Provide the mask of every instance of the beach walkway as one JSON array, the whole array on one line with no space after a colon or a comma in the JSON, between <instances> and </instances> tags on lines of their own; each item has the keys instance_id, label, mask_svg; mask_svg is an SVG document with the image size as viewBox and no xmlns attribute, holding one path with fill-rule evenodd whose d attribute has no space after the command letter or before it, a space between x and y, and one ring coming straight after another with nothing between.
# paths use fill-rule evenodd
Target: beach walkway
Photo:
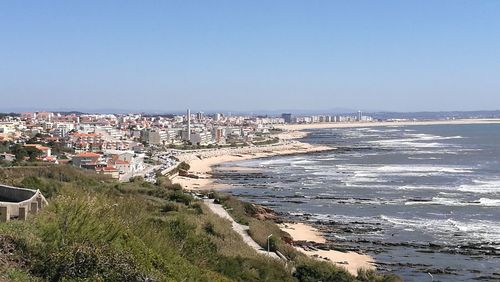
<instances>
[{"instance_id":1,"label":"beach walkway","mask_svg":"<svg viewBox=\"0 0 500 282\"><path fill-rule=\"evenodd\" d=\"M276 259L280 259L276 253L272 252L268 252L265 250L252 239L247 232L249 228L248 226L237 223L224 208L220 205L214 203L212 199L205 199L204 202L210 209L214 213L223 218L228 219L232 223L232 227L234 231L238 233L242 238L245 243L256 251L260 254L266 255Z\"/></svg>"}]
</instances>

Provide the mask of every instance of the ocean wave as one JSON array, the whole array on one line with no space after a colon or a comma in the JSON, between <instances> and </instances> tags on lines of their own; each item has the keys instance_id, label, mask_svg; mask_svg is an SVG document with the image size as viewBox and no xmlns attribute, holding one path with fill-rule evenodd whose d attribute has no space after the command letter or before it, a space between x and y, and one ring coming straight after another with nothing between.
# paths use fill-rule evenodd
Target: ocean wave
<instances>
[{"instance_id":1,"label":"ocean wave","mask_svg":"<svg viewBox=\"0 0 500 282\"><path fill-rule=\"evenodd\" d=\"M377 133L385 133L396 132L400 132L400 130L396 129L367 129L366 132Z\"/></svg>"},{"instance_id":2,"label":"ocean wave","mask_svg":"<svg viewBox=\"0 0 500 282\"><path fill-rule=\"evenodd\" d=\"M400 190L447 190L450 188L444 188L440 186L436 186L420 185L406 185L402 186L399 186L395 189Z\"/></svg>"},{"instance_id":3,"label":"ocean wave","mask_svg":"<svg viewBox=\"0 0 500 282\"><path fill-rule=\"evenodd\" d=\"M405 138L367 141L367 143L374 144L384 147L391 148L410 147L408 148L429 148L452 147L458 147L454 144L447 144L436 142L435 141L455 139L463 139L463 136L442 136L429 134L417 133L404 133L403 136L407 138ZM428 142L433 141L435 142Z\"/></svg>"},{"instance_id":4,"label":"ocean wave","mask_svg":"<svg viewBox=\"0 0 500 282\"><path fill-rule=\"evenodd\" d=\"M455 206L474 206L495 207L500 206L500 199L481 198L476 201L468 201L460 199L452 198L434 197L430 200L426 200L410 201L405 202L405 205L432 205Z\"/></svg>"},{"instance_id":5,"label":"ocean wave","mask_svg":"<svg viewBox=\"0 0 500 282\"><path fill-rule=\"evenodd\" d=\"M432 174L441 173L448 173L452 174L463 173L469 173L474 171L474 169L469 167L447 166L425 165L381 165L377 166L373 165L369 166L349 165L337 165L336 168L340 171L352 172L360 176L364 176L375 177L379 176L381 173L386 174L402 174L400 173L408 174L417 173L415 174L426 173Z\"/></svg>"},{"instance_id":6,"label":"ocean wave","mask_svg":"<svg viewBox=\"0 0 500 282\"><path fill-rule=\"evenodd\" d=\"M472 184L464 184L459 186L457 190L464 192L481 193L500 193L500 179L497 179L493 180L474 180Z\"/></svg>"},{"instance_id":7,"label":"ocean wave","mask_svg":"<svg viewBox=\"0 0 500 282\"><path fill-rule=\"evenodd\" d=\"M419 165L392 165L370 166L348 165L337 165L335 170L327 170L323 169L312 172L313 175L327 177L333 177L337 180L341 181L344 185L352 187L361 187L368 184L389 183L395 179L410 177L446 176L449 175L463 175L472 173L475 169L467 167L445 166ZM436 186L425 186L405 185L403 186L391 185L392 189L403 190L418 190L423 189L446 190L451 188Z\"/></svg>"},{"instance_id":8,"label":"ocean wave","mask_svg":"<svg viewBox=\"0 0 500 282\"><path fill-rule=\"evenodd\" d=\"M436 142L426 143L422 142L418 142L418 140L414 139L392 139L390 140L377 140L369 141L366 143L375 144L383 147L390 148L398 148L402 147L417 148L435 148L448 147L451 145Z\"/></svg>"},{"instance_id":9,"label":"ocean wave","mask_svg":"<svg viewBox=\"0 0 500 282\"><path fill-rule=\"evenodd\" d=\"M461 233L461 235L478 240L492 242L500 242L500 226L497 222L485 220L463 221L450 218L451 219L438 219L418 218L406 219L382 215L378 217L384 221L389 223L397 227L406 228L412 228L430 233L438 233L443 236L453 236L457 232Z\"/></svg>"},{"instance_id":10,"label":"ocean wave","mask_svg":"<svg viewBox=\"0 0 500 282\"><path fill-rule=\"evenodd\" d=\"M439 160L443 158L433 157L413 157L409 156L408 159L415 160Z\"/></svg>"},{"instance_id":11,"label":"ocean wave","mask_svg":"<svg viewBox=\"0 0 500 282\"><path fill-rule=\"evenodd\" d=\"M459 135L455 136L443 136L428 134L405 134L405 136L412 137L413 137L420 141L425 141L442 140L461 139L465 138L464 137Z\"/></svg>"},{"instance_id":12,"label":"ocean wave","mask_svg":"<svg viewBox=\"0 0 500 282\"><path fill-rule=\"evenodd\" d=\"M316 161L305 159L301 159L303 160L299 160L291 161L290 164L291 166L300 167L304 167L304 165L312 164L317 163Z\"/></svg>"}]
</instances>

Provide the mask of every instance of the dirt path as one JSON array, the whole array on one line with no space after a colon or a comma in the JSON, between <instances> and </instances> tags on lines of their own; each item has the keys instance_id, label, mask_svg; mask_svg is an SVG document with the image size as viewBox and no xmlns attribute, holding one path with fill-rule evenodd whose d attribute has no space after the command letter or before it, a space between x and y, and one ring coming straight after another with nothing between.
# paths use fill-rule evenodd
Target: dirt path
<instances>
[{"instance_id":1,"label":"dirt path","mask_svg":"<svg viewBox=\"0 0 500 282\"><path fill-rule=\"evenodd\" d=\"M241 224L237 223L221 205L214 204L212 199L205 199L204 202L210 209L213 212L219 216L228 220L231 221L233 230L238 233L246 244L256 250L258 253L269 256L276 259L280 259L276 253L272 252L268 252L259 245L248 235L248 231L249 227Z\"/></svg>"}]
</instances>

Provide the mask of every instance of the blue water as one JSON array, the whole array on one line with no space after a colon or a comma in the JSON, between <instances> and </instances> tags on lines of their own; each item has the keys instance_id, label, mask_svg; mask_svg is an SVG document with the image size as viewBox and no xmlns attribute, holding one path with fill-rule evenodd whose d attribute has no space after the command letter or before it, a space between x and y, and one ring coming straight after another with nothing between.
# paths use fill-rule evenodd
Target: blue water
<instances>
[{"instance_id":1,"label":"blue water","mask_svg":"<svg viewBox=\"0 0 500 282\"><path fill-rule=\"evenodd\" d=\"M408 281L430 281L430 272L437 281L500 280L500 125L435 125L431 126L411 126L313 130L304 142L329 145L339 149L329 152L262 159L238 162L237 166L258 168L260 173L250 172L241 177L241 172L223 172L219 181L233 186L228 192L254 202L270 206L293 217L311 221L325 231L327 236L341 245L362 250L375 257L381 270L395 272Z\"/></svg>"}]
</instances>

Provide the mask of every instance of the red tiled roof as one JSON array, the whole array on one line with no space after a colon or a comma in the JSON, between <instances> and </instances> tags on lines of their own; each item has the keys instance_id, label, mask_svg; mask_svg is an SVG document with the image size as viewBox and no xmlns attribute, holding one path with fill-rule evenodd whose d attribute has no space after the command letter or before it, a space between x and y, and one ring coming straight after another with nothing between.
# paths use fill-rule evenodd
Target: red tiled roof
<instances>
[{"instance_id":1,"label":"red tiled roof","mask_svg":"<svg viewBox=\"0 0 500 282\"><path fill-rule=\"evenodd\" d=\"M71 134L72 136L79 137L97 137L98 135L99 134L91 133L75 133Z\"/></svg>"},{"instance_id":2,"label":"red tiled roof","mask_svg":"<svg viewBox=\"0 0 500 282\"><path fill-rule=\"evenodd\" d=\"M96 170L105 171L117 171L117 169L113 167L107 166L108 167L104 167L96 169Z\"/></svg>"},{"instance_id":3,"label":"red tiled roof","mask_svg":"<svg viewBox=\"0 0 500 282\"><path fill-rule=\"evenodd\" d=\"M50 149L49 147L46 147L39 144L26 144L23 146L28 147L33 147L37 149L38 150L42 151L46 151Z\"/></svg>"},{"instance_id":4,"label":"red tiled roof","mask_svg":"<svg viewBox=\"0 0 500 282\"><path fill-rule=\"evenodd\" d=\"M90 152L83 152L78 154L74 157L100 157L101 155L96 153Z\"/></svg>"}]
</instances>

